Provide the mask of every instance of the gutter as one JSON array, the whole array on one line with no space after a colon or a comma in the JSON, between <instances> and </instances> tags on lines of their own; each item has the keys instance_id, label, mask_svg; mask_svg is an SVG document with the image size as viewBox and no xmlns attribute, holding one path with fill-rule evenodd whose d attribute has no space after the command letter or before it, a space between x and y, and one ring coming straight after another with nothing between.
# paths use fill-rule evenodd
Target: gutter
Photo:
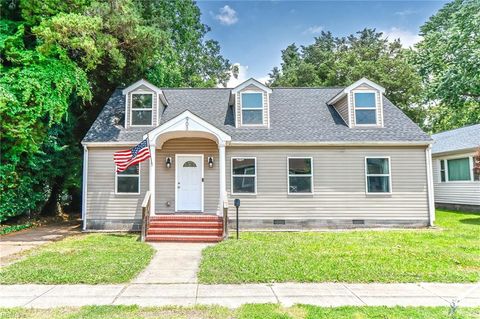
<instances>
[{"instance_id":1,"label":"gutter","mask_svg":"<svg viewBox=\"0 0 480 319\"><path fill-rule=\"evenodd\" d=\"M88 172L88 149L86 145L83 145L84 152L83 155L83 166L82 187L82 219L83 223L82 230L84 231L86 230L86 226L87 204L87 194Z\"/></svg>"},{"instance_id":2,"label":"gutter","mask_svg":"<svg viewBox=\"0 0 480 319\"><path fill-rule=\"evenodd\" d=\"M353 142L345 142L341 141L333 142L255 142L231 141L230 146L294 146L298 147L309 146L427 146L431 145L434 141L375 141L367 142L363 141Z\"/></svg>"}]
</instances>

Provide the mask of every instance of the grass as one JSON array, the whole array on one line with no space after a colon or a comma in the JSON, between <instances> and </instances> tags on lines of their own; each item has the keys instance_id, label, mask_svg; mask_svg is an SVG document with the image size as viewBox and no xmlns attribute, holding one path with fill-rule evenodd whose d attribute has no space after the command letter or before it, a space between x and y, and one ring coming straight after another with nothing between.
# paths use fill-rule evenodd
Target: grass
<instances>
[{"instance_id":1,"label":"grass","mask_svg":"<svg viewBox=\"0 0 480 319\"><path fill-rule=\"evenodd\" d=\"M47 244L35 250L29 252L25 258L0 270L0 284L24 284L28 283L51 284L85 284L118 283L128 282L147 266L155 252L148 244L137 241L138 235L91 234L83 236L73 236L60 241Z\"/></svg>"},{"instance_id":2,"label":"grass","mask_svg":"<svg viewBox=\"0 0 480 319\"><path fill-rule=\"evenodd\" d=\"M480 280L480 214L448 211L437 211L437 225L440 229L372 231L322 232L306 232L302 233L286 232L243 232L240 240L231 239L204 249L199 274L200 283L210 283L301 282L347 282L352 283L375 282L475 282Z\"/></svg>"},{"instance_id":3,"label":"grass","mask_svg":"<svg viewBox=\"0 0 480 319\"><path fill-rule=\"evenodd\" d=\"M257 304L255 305L245 305L235 310L217 306L201 306L186 308L181 307L141 308L137 306L92 306L77 308L33 309L18 308L8 309L0 309L0 318L7 318L11 319L18 318L57 319L78 319L82 318L97 319L111 319L120 318L124 319L159 318L173 318L178 319L182 318L237 319L290 319L346 319L350 318L357 319L466 319L480 318L480 308L460 308L454 315L450 315L448 307L351 307L323 308L314 306L298 305L287 308L274 304Z\"/></svg>"}]
</instances>

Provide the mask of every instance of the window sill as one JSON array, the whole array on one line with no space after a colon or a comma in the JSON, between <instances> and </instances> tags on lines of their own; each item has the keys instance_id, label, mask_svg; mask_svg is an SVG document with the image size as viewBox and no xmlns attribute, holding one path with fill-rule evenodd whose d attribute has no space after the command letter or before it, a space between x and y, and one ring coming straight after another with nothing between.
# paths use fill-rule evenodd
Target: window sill
<instances>
[{"instance_id":1,"label":"window sill","mask_svg":"<svg viewBox=\"0 0 480 319\"><path fill-rule=\"evenodd\" d=\"M140 192L138 193L123 193L115 192L114 195L119 196L137 196L141 194Z\"/></svg>"},{"instance_id":2,"label":"window sill","mask_svg":"<svg viewBox=\"0 0 480 319\"><path fill-rule=\"evenodd\" d=\"M392 197L393 193L391 192L387 193L366 193L366 197Z\"/></svg>"}]
</instances>

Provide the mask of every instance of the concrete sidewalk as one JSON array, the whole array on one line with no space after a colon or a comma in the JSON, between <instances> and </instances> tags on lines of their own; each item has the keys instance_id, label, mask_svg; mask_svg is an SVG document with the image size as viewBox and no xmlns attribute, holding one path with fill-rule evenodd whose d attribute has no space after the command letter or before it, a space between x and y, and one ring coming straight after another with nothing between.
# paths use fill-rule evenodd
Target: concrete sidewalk
<instances>
[{"instance_id":1,"label":"concrete sidewalk","mask_svg":"<svg viewBox=\"0 0 480 319\"><path fill-rule=\"evenodd\" d=\"M246 303L279 303L285 306L290 306L294 304L307 304L330 307L350 305L355 306L396 306L450 306L453 302L460 306L480 306L480 286L476 284L446 284L430 283L408 284L352 284L330 283L308 284L294 283L229 285L171 284L132 284L122 285L0 285L0 307L15 307L20 306L38 308L47 308L63 306L70 306L77 307L87 305L122 305L157 306L174 305L185 306L218 304L227 307L234 308Z\"/></svg>"},{"instance_id":2,"label":"concrete sidewalk","mask_svg":"<svg viewBox=\"0 0 480 319\"><path fill-rule=\"evenodd\" d=\"M177 243L149 243L156 250L156 254L149 264L133 281L133 283L140 284L160 284L183 283L197 283L197 276L198 268L200 263L202 250L212 244L196 243L185 243L181 245Z\"/></svg>"}]
</instances>

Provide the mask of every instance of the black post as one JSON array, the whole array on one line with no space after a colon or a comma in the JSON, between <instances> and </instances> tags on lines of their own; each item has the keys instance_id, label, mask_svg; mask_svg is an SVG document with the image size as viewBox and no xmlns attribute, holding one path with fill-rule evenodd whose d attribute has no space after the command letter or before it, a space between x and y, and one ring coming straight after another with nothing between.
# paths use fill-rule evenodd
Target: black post
<instances>
[{"instance_id":1,"label":"black post","mask_svg":"<svg viewBox=\"0 0 480 319\"><path fill-rule=\"evenodd\" d=\"M234 201L234 205L236 208L236 235L237 241L239 238L239 213L240 199L235 199Z\"/></svg>"}]
</instances>

